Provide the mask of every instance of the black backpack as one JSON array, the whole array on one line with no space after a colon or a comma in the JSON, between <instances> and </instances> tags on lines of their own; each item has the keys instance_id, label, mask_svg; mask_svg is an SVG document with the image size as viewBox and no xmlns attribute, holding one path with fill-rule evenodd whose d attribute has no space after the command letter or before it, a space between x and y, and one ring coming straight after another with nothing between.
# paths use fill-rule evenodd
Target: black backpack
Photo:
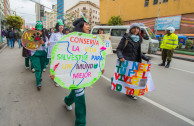
<instances>
[{"instance_id":1,"label":"black backpack","mask_svg":"<svg viewBox=\"0 0 194 126\"><path fill-rule=\"evenodd\" d=\"M14 32L12 31L10 31L8 36L10 37L8 38L14 38Z\"/></svg>"}]
</instances>

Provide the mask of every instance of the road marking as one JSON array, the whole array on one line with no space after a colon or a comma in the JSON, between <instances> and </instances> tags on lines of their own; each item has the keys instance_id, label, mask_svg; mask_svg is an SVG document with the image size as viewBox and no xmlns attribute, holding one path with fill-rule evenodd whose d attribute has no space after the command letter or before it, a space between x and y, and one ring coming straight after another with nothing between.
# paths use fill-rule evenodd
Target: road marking
<instances>
[{"instance_id":1,"label":"road marking","mask_svg":"<svg viewBox=\"0 0 194 126\"><path fill-rule=\"evenodd\" d=\"M194 121L190 119L175 112L157 103L149 99L144 96L140 96L140 98L144 100L157 107L163 110L176 117L192 125L194 125ZM103 75L100 77L102 77L106 80L110 82L112 82L110 81L112 80L107 77Z\"/></svg>"},{"instance_id":2,"label":"road marking","mask_svg":"<svg viewBox=\"0 0 194 126\"><path fill-rule=\"evenodd\" d=\"M176 68L172 67L169 68L172 69L173 69L185 72L189 73L194 74L194 72L189 71ZM151 64L157 65L157 63L155 63L151 62Z\"/></svg>"}]
</instances>

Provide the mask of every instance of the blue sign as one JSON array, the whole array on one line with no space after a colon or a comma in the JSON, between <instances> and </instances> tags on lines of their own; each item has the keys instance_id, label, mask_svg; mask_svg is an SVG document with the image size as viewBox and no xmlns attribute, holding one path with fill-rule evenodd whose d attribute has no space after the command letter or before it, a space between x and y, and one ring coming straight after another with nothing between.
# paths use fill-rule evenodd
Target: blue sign
<instances>
[{"instance_id":1,"label":"blue sign","mask_svg":"<svg viewBox=\"0 0 194 126\"><path fill-rule=\"evenodd\" d=\"M174 27L176 29L180 29L181 16L175 16L171 17L159 18L158 23L157 31L158 30L164 30L169 27ZM155 24L155 30L156 28L157 22L157 18Z\"/></svg>"}]
</instances>

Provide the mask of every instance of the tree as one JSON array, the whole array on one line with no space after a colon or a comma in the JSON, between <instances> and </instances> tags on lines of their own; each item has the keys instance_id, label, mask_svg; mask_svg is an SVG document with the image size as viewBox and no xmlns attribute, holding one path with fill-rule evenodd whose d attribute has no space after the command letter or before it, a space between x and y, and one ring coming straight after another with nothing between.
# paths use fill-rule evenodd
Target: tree
<instances>
[{"instance_id":1,"label":"tree","mask_svg":"<svg viewBox=\"0 0 194 126\"><path fill-rule=\"evenodd\" d=\"M18 15L12 16L8 15L6 23L6 25L8 25L13 28L16 29L21 29L23 24L24 23L22 18L20 16L16 16Z\"/></svg>"},{"instance_id":2,"label":"tree","mask_svg":"<svg viewBox=\"0 0 194 126\"><path fill-rule=\"evenodd\" d=\"M123 25L124 24L120 16L113 16L109 19L108 24L109 25Z\"/></svg>"}]
</instances>

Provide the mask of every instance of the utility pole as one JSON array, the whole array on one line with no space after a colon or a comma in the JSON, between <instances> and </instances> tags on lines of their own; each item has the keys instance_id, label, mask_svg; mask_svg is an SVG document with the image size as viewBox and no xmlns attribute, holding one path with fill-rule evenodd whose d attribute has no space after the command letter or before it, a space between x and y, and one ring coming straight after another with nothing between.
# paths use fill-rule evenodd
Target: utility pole
<instances>
[{"instance_id":1,"label":"utility pole","mask_svg":"<svg viewBox=\"0 0 194 126\"><path fill-rule=\"evenodd\" d=\"M158 15L156 23L155 35L157 35L158 23L160 11L161 4L162 0L159 0L159 6Z\"/></svg>"}]
</instances>

